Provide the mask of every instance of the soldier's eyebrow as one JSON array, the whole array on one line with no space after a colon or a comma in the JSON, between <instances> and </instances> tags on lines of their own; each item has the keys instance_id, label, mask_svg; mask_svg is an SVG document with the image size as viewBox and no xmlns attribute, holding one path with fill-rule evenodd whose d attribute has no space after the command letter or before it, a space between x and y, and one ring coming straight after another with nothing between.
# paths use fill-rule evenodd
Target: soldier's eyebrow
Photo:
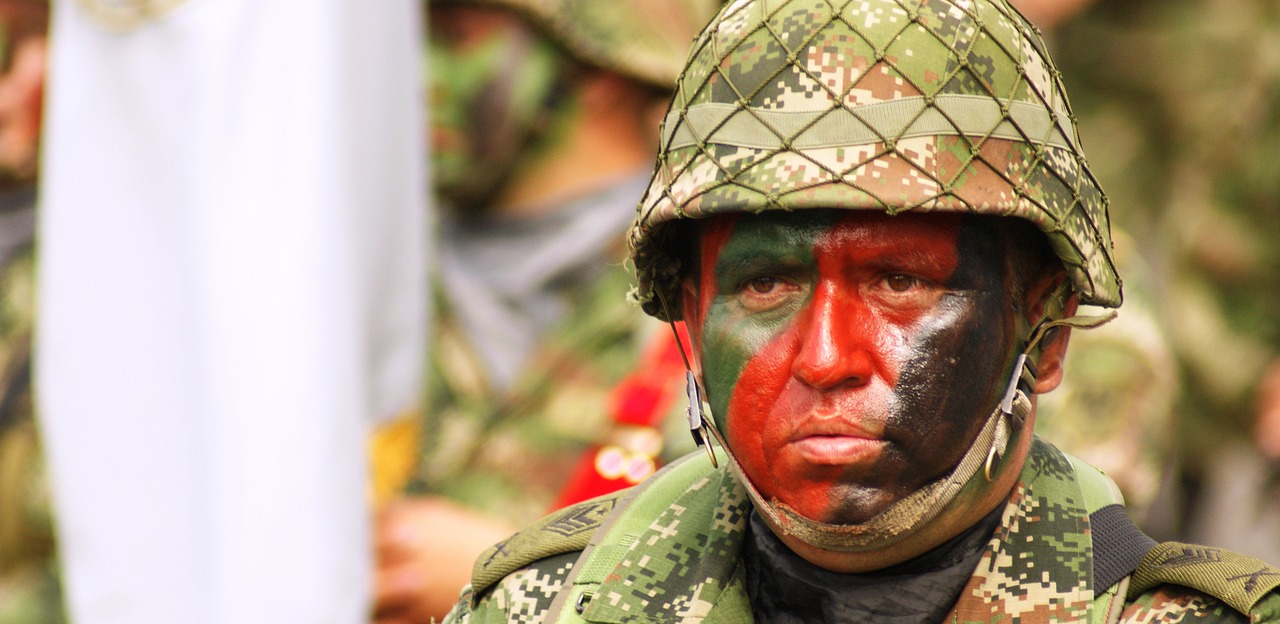
<instances>
[{"instance_id":1,"label":"soldier's eyebrow","mask_svg":"<svg viewBox=\"0 0 1280 624\"><path fill-rule=\"evenodd\" d=\"M793 237L778 237L769 232L753 228L746 231L737 232L721 249L714 266L717 282L724 278L735 278L754 271L794 268L803 266L806 258L811 256L812 241L786 240Z\"/></svg>"}]
</instances>

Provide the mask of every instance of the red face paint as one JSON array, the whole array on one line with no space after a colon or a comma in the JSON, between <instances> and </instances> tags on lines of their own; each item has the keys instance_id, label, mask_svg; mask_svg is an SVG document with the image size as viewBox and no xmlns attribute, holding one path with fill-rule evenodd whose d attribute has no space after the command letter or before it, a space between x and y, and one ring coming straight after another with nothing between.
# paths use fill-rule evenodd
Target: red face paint
<instances>
[{"instance_id":1,"label":"red face paint","mask_svg":"<svg viewBox=\"0 0 1280 624\"><path fill-rule=\"evenodd\" d=\"M713 413L723 415L729 444L757 489L817 521L859 524L954 467L994 405L1012 344L1013 324L995 232L969 225L963 215L885 215L836 211L810 211L713 220L703 233L699 301L703 374Z\"/></svg>"}]
</instances>

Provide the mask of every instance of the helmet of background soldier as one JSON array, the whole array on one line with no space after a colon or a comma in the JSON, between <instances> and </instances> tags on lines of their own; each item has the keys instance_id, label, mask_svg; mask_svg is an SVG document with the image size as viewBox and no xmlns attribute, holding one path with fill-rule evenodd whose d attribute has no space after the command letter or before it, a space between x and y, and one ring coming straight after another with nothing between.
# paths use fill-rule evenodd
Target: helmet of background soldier
<instances>
[{"instance_id":1,"label":"helmet of background soldier","mask_svg":"<svg viewBox=\"0 0 1280 624\"><path fill-rule=\"evenodd\" d=\"M680 72L692 41L699 31L714 15L723 0L430 0L437 4L458 4L501 7L523 14L580 62L612 70L661 88L671 88Z\"/></svg>"},{"instance_id":2,"label":"helmet of background soldier","mask_svg":"<svg viewBox=\"0 0 1280 624\"><path fill-rule=\"evenodd\" d=\"M693 38L719 7L719 0L429 0L431 9L471 8L507 14L510 29L480 47L456 47L445 37L429 37L431 77L432 160L435 188L454 207L467 211L488 206L524 157L539 154L540 142L554 127L581 68L592 68L620 76L649 90L640 96L662 102L674 85ZM448 20L457 16L437 15L437 19Z\"/></svg>"},{"instance_id":3,"label":"helmet of background soldier","mask_svg":"<svg viewBox=\"0 0 1280 624\"><path fill-rule=\"evenodd\" d=\"M1063 84L1038 32L1004 0L774 0L729 2L695 42L663 126L657 165L629 237L638 280L634 295L649 314L665 319L679 315L679 281L684 256L671 224L721 213L830 208L883 211L952 211L1019 217L1042 229L1084 303L1116 308L1121 303L1121 285L1112 256L1107 200L1086 163Z\"/></svg>"}]
</instances>

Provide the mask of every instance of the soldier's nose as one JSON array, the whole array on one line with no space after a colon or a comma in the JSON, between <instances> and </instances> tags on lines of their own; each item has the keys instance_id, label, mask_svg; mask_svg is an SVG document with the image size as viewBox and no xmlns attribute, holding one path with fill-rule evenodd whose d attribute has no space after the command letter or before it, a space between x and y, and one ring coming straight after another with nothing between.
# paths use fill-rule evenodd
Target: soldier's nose
<instances>
[{"instance_id":1,"label":"soldier's nose","mask_svg":"<svg viewBox=\"0 0 1280 624\"><path fill-rule=\"evenodd\" d=\"M874 331L874 322L864 303L831 285L819 285L807 315L801 319L801 345L792 366L794 376L809 386L819 389L826 389L849 384L860 385L867 383L872 375L874 364L872 347L875 343L871 335Z\"/></svg>"}]
</instances>

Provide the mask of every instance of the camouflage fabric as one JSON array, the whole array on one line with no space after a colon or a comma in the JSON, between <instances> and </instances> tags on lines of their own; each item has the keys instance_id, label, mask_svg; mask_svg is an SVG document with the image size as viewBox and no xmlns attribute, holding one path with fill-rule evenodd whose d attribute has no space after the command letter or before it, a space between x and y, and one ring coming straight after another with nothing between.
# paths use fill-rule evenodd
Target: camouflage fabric
<instances>
[{"instance_id":1,"label":"camouflage fabric","mask_svg":"<svg viewBox=\"0 0 1280 624\"><path fill-rule=\"evenodd\" d=\"M654 322L621 298L630 276L616 258L600 279L566 286L565 300L573 303L569 313L550 334L541 339L520 380L509 393L494 392L481 363L442 296L429 361L426 404L423 409L425 438L419 474L410 488L412 492L439 494L522 525L547 513L584 450L594 444L610 441L610 392L635 365L638 355L650 340L670 336L670 328ZM665 444L664 457L677 457L692 445L677 402L668 409L671 428L658 443ZM682 396L683 377L672 377L672 395Z\"/></svg>"},{"instance_id":2,"label":"camouflage fabric","mask_svg":"<svg viewBox=\"0 0 1280 624\"><path fill-rule=\"evenodd\" d=\"M1116 242L1116 256L1125 278L1126 299L1123 313L1112 322L1089 331L1072 332L1062 383L1053 391L1038 397L1035 428L1037 434L1064 450L1100 468L1121 487L1130 517L1146 529L1148 519L1159 520L1151 511L1172 461L1177 417L1175 410L1180 378L1176 360L1155 305L1151 268L1144 262L1132 239L1121 230L1113 230ZM1085 306L1078 311L1084 315L1102 314L1103 310Z\"/></svg>"},{"instance_id":3,"label":"camouflage fabric","mask_svg":"<svg viewBox=\"0 0 1280 624\"><path fill-rule=\"evenodd\" d=\"M610 69L659 87L670 88L680 71L691 41L698 31L714 14L722 0L429 0L436 3L469 4L506 7L529 16L581 62Z\"/></svg>"},{"instance_id":4,"label":"camouflage fabric","mask_svg":"<svg viewBox=\"0 0 1280 624\"><path fill-rule=\"evenodd\" d=\"M639 283L636 296L649 313L663 316L655 291L675 310L679 254L664 250L669 222L727 212L829 208L865 209L897 213L910 210L965 211L1026 218L1044 231L1084 302L1113 307L1121 302L1120 284L1111 255L1107 201L1085 161L1062 83L1035 29L1003 0L739 0L729 3L696 41L663 127L658 163L630 237Z\"/></svg>"},{"instance_id":5,"label":"camouflage fabric","mask_svg":"<svg viewBox=\"0 0 1280 624\"><path fill-rule=\"evenodd\" d=\"M632 622L752 622L740 554L751 506L742 488L724 468L714 470L700 457L701 473L668 497L669 505L651 507L646 529L628 543L610 570L581 570L604 581L593 594L567 608L589 622L627 623ZM1036 442L983 557L945 622L976 623L1003 621L1056 623L1104 621L1113 596L1125 582L1112 589L1093 587L1093 555L1085 489L1073 460L1045 442ZM603 517L626 505L629 492L587 502L560 512L491 549L478 559L472 583L445 622L541 622L562 592L579 553ZM1280 617L1280 596L1273 592L1280 571L1241 556L1212 549L1165 545L1152 555L1149 579L1158 583L1149 587L1138 577L1138 591L1128 593L1117 621L1131 623L1271 622ZM1163 573L1208 559L1224 566L1214 584L1235 587L1253 609L1253 619L1203 592L1157 582L1177 575ZM1247 568L1252 574L1233 574Z\"/></svg>"}]
</instances>

